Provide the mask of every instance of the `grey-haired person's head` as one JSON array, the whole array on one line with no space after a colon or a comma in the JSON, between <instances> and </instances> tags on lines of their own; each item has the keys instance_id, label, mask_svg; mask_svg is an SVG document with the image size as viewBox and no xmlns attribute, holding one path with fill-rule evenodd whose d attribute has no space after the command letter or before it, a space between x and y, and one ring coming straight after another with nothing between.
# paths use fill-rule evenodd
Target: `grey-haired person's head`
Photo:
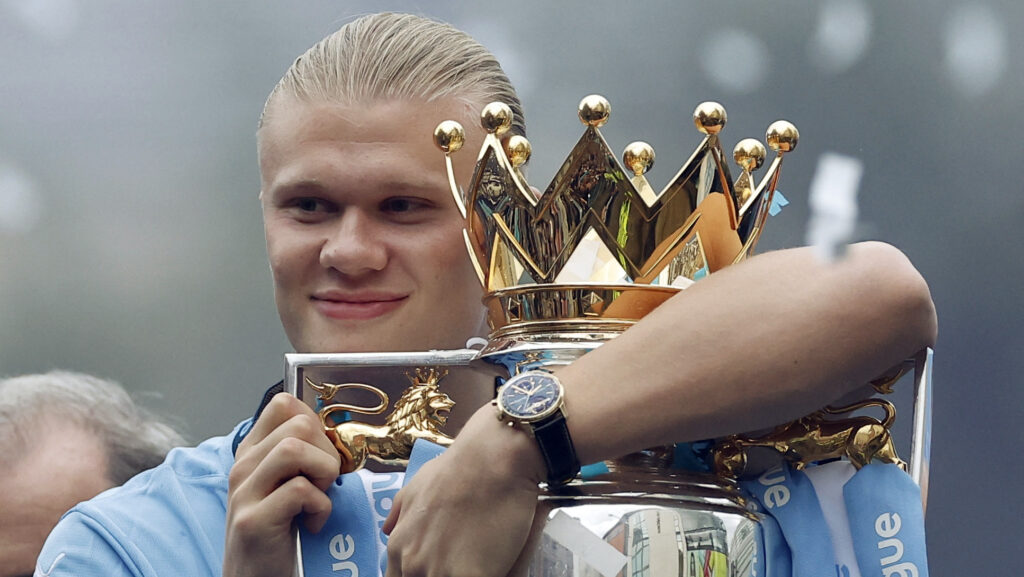
<instances>
[{"instance_id":1,"label":"grey-haired person's head","mask_svg":"<svg viewBox=\"0 0 1024 577\"><path fill-rule=\"evenodd\" d=\"M170 449L184 444L184 439L177 431L150 411L136 403L121 385L115 382L80 373L56 370L47 373L18 376L0 380L0 443L5 448L0 454L0 463L11 465L33 449L33 440L43 433L41 426L69 431L68 448L74 451L75 435L86 434L94 436L106 453L107 463L106 475L113 485L120 485L133 476L162 462Z\"/></svg>"}]
</instances>

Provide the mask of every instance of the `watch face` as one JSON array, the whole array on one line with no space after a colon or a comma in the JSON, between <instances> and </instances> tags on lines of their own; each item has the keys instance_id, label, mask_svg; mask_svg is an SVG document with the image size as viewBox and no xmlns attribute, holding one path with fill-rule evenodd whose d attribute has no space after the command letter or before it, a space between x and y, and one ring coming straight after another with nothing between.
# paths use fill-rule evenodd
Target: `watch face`
<instances>
[{"instance_id":1,"label":"watch face","mask_svg":"<svg viewBox=\"0 0 1024 577\"><path fill-rule=\"evenodd\" d=\"M555 412L559 407L562 394L562 388L558 380L548 373L534 372L528 372L516 376L510 379L498 392L498 402L504 412L513 418L531 421L541 419Z\"/></svg>"}]
</instances>

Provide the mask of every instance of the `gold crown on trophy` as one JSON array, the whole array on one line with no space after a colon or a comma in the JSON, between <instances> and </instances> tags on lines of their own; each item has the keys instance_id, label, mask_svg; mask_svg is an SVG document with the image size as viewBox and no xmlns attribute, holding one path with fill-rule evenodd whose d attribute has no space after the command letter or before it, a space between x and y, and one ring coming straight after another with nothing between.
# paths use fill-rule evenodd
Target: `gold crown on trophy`
<instances>
[{"instance_id":1,"label":"gold crown on trophy","mask_svg":"<svg viewBox=\"0 0 1024 577\"><path fill-rule=\"evenodd\" d=\"M513 119L509 106L496 102L484 107L480 122L487 133L470 186L464 193L455 179L450 156L464 145L464 127L452 120L442 122L434 132L435 142L444 153L454 199L466 220L465 241L483 286L494 337L556 332L617 332L624 329L686 285L752 254L760 236L774 195L783 155L796 147L799 133L791 123L778 120L767 129L766 141L777 154L760 183L750 174L764 163L767 149L754 138L740 141L732 153L742 173L733 181L718 136L726 121L726 110L718 103L706 102L695 108L694 123L706 137L666 187L657 194L644 175L653 165L655 154L649 143L633 142L624 149L622 166L598 129L608 121L611 106L606 98L593 94L580 101L579 116L586 130L543 194L538 196L520 171L532 152L526 137L508 134Z\"/></svg>"}]
</instances>

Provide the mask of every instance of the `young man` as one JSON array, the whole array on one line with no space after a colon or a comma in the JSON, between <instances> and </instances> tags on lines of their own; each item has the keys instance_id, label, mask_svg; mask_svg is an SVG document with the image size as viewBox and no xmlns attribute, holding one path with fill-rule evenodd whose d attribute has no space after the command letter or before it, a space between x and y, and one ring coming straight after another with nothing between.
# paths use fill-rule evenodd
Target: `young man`
<instances>
[{"instance_id":1,"label":"young man","mask_svg":"<svg viewBox=\"0 0 1024 577\"><path fill-rule=\"evenodd\" d=\"M31 575L37 557L47 536L65 511L105 490L123 483L138 473L160 464L171 448L185 444L182 436L135 402L119 384L88 375L64 371L53 371L43 374L24 375L0 380L0 465L5 474L0 479L0 577Z\"/></svg>"},{"instance_id":2,"label":"young man","mask_svg":"<svg viewBox=\"0 0 1024 577\"><path fill-rule=\"evenodd\" d=\"M268 99L258 135L266 236L281 321L295 349L303 353L461 348L467 338L486 334L479 284L464 251L461 219L451 199L443 163L430 137L441 120L456 119L468 128L466 150L479 149L483 135L476 119L484 103L503 100L522 118L518 99L493 56L466 35L446 25L414 16L377 14L350 23L299 57ZM924 282L900 252L882 244L854 246L847 260L834 266L820 265L805 249L767 254L710 276L673 298L620 337L560 371L572 438L581 462L593 462L650 446L764 427L807 413L861 385L932 341L935 330L934 311ZM311 410L294 398L279 394L263 407L256 421L189 451L175 451L163 466L70 513L50 538L38 564L49 575L287 575L293 567L295 523L318 530L333 507L324 492L336 480L340 459ZM388 575L505 576L519 557L534 517L539 481L547 476L538 448L527 434L501 426L489 405L477 411L446 454L428 464L396 500L385 530L390 531ZM459 179L470 181L472 154L455 159ZM614 419L618 434L609 437L606 424Z\"/></svg>"}]
</instances>

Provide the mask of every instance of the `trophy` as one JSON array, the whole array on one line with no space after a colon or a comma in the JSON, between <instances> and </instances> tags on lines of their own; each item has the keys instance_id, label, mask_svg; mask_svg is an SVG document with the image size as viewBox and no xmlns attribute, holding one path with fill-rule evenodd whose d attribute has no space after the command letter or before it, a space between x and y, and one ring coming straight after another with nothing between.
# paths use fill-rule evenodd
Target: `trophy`
<instances>
[{"instance_id":1,"label":"trophy","mask_svg":"<svg viewBox=\"0 0 1024 577\"><path fill-rule=\"evenodd\" d=\"M365 466L385 471L405 466L417 439L448 445L470 414L493 397L498 386L515 374L567 364L620 334L654 308L702 278L752 255L772 208L783 157L797 146L799 135L793 124L778 120L767 129L766 140L774 155L763 178L753 177L768 157L766 147L754 139L741 140L732 153L740 174L734 180L718 136L726 123L726 110L715 102L702 103L694 112L695 127L705 136L695 151L659 194L644 176L655 160L654 149L643 141L627 145L620 163L599 131L610 117L610 103L596 94L583 99L577 111L585 131L543 194L535 194L520 170L532 152L527 139L508 134L513 115L506 105L494 102L483 109L480 122L487 133L472 181L464 191L454 177L451 158L465 143L463 128L453 120L440 123L433 136L446 162L453 198L466 221L463 238L482 285L492 333L480 349L410 353L291 355L287 357L286 388L313 406L342 458L344 473ZM859 469L876 462L908 470L925 495L930 431L930 351L926 351L872 384L875 396L840 406L832 406L764 432L648 449L583 468L582 473L566 485L542 491L540 509L547 517L529 570L532 577L722 576L762 574L775 550L766 545L766 507L752 500L741 479L770 469L764 462L784 462L788 470L801 471L813 463L841 459ZM896 382L912 374L914 412L910 465L900 458L892 433L895 409L888 396Z\"/></svg>"}]
</instances>

